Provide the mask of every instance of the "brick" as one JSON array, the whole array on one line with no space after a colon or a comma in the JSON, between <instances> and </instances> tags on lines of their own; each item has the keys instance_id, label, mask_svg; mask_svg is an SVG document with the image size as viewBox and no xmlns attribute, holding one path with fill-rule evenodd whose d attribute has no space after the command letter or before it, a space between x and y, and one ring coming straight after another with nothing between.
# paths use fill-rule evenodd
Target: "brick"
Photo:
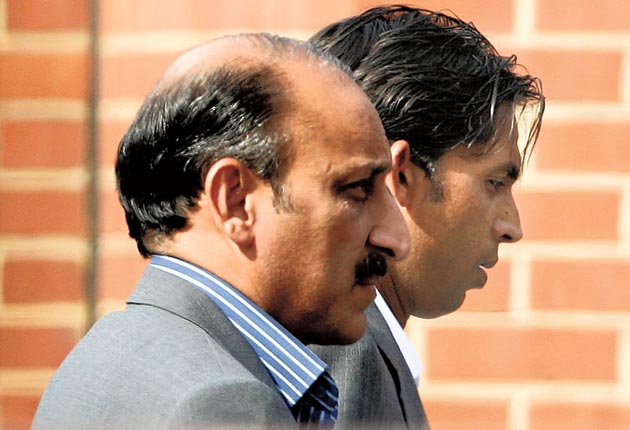
<instances>
[{"instance_id":1,"label":"brick","mask_svg":"<svg viewBox=\"0 0 630 430\"><path fill-rule=\"evenodd\" d=\"M509 304L510 284L509 273L510 267L509 263L500 262L495 267L488 271L488 281L484 288L480 290L476 289L470 290L466 293L466 299L461 309L463 311L488 312L500 312L507 311Z\"/></svg>"},{"instance_id":2,"label":"brick","mask_svg":"<svg viewBox=\"0 0 630 430\"><path fill-rule=\"evenodd\" d=\"M40 260L9 260L5 262L3 272L4 276L3 289L4 303L30 303L84 300L85 296L84 289L84 269L81 263L70 261Z\"/></svg>"},{"instance_id":3,"label":"brick","mask_svg":"<svg viewBox=\"0 0 630 430\"><path fill-rule=\"evenodd\" d=\"M83 193L76 191L60 191L39 190L35 191L0 191L1 206L0 215L0 233L21 234L83 234L86 230L86 225Z\"/></svg>"},{"instance_id":4,"label":"brick","mask_svg":"<svg viewBox=\"0 0 630 430\"><path fill-rule=\"evenodd\" d=\"M87 54L40 54L4 53L0 56L0 98L86 98L88 86L88 59Z\"/></svg>"},{"instance_id":5,"label":"brick","mask_svg":"<svg viewBox=\"0 0 630 430\"><path fill-rule=\"evenodd\" d=\"M57 368L76 343L77 339L73 330L66 328L54 328L0 327L0 362L0 368L16 368L29 369L45 367Z\"/></svg>"},{"instance_id":6,"label":"brick","mask_svg":"<svg viewBox=\"0 0 630 430\"><path fill-rule=\"evenodd\" d=\"M590 122L568 123L552 123L546 123L542 128L537 146L533 154L537 168L542 169L630 173L630 167L630 123L604 123Z\"/></svg>"},{"instance_id":7,"label":"brick","mask_svg":"<svg viewBox=\"0 0 630 430\"><path fill-rule=\"evenodd\" d=\"M583 102L588 101L605 102L616 101L620 100L621 90L622 53L618 52L581 51L577 53L573 51L550 50L546 51L537 51L517 49L518 62L526 67L529 72L542 80L544 94L550 100ZM571 74L566 71L579 71L579 74Z\"/></svg>"},{"instance_id":8,"label":"brick","mask_svg":"<svg viewBox=\"0 0 630 430\"><path fill-rule=\"evenodd\" d=\"M445 400L433 400L429 397L422 397L423 403L432 428L437 429L460 430L478 429L489 430L504 430L508 428L507 424L508 416L508 404L506 401L453 399Z\"/></svg>"},{"instance_id":9,"label":"brick","mask_svg":"<svg viewBox=\"0 0 630 430\"><path fill-rule=\"evenodd\" d=\"M536 9L537 15L537 27L545 31L601 32L626 31L630 30L630 3L617 0L582 0L578 3L567 0L557 0L553 1L538 1Z\"/></svg>"},{"instance_id":10,"label":"brick","mask_svg":"<svg viewBox=\"0 0 630 430\"><path fill-rule=\"evenodd\" d=\"M82 0L56 0L52 2L45 0L6 0L6 9L8 30L71 30L88 29L89 21L89 13L88 6L89 2Z\"/></svg>"},{"instance_id":11,"label":"brick","mask_svg":"<svg viewBox=\"0 0 630 430\"><path fill-rule=\"evenodd\" d=\"M530 423L530 428L538 430L554 430L568 428L572 430L591 430L595 429L618 430L627 430L630 422L630 407L626 404L603 404L584 402L578 403L552 403L548 404L542 403L535 403L531 406Z\"/></svg>"},{"instance_id":12,"label":"brick","mask_svg":"<svg viewBox=\"0 0 630 430\"><path fill-rule=\"evenodd\" d=\"M402 2L402 4L410 5L420 8L443 12L449 15L455 15L465 22L472 22L484 35L489 36L489 33L504 33L509 32L513 24L513 1L493 0L489 0L481 2L473 2L466 0L452 0L448 2L441 0L416 1ZM378 0L363 0L358 3L361 5L360 11L369 7L380 6L388 3Z\"/></svg>"},{"instance_id":13,"label":"brick","mask_svg":"<svg viewBox=\"0 0 630 430\"><path fill-rule=\"evenodd\" d=\"M601 191L525 192L516 189L515 194L521 218L521 222L525 240L616 240L620 201L620 197L617 193Z\"/></svg>"},{"instance_id":14,"label":"brick","mask_svg":"<svg viewBox=\"0 0 630 430\"><path fill-rule=\"evenodd\" d=\"M213 20L213 15L220 15L223 8L220 4L207 2L200 0L183 0L176 2L170 2L166 0L137 0L131 3L123 0L112 0L107 2L103 2L101 8L101 23L103 32L139 32L153 30L200 29L207 25L206 31L219 27L228 27L229 23L220 24L219 17ZM243 9L234 9L239 11Z\"/></svg>"},{"instance_id":15,"label":"brick","mask_svg":"<svg viewBox=\"0 0 630 430\"><path fill-rule=\"evenodd\" d=\"M129 252L122 255L111 255L101 257L99 264L99 295L101 299L108 299L123 300L129 297L136 285L149 261L143 259L136 251L135 242L130 240Z\"/></svg>"},{"instance_id":16,"label":"brick","mask_svg":"<svg viewBox=\"0 0 630 430\"><path fill-rule=\"evenodd\" d=\"M18 395L12 395L0 394L0 429L13 430L29 430L34 415L40 398L36 396Z\"/></svg>"},{"instance_id":17,"label":"brick","mask_svg":"<svg viewBox=\"0 0 630 430\"><path fill-rule=\"evenodd\" d=\"M113 189L104 191L101 194L100 209L100 230L104 233L111 233L115 232L127 234L128 230L125 218L124 210L119 202L117 192Z\"/></svg>"},{"instance_id":18,"label":"brick","mask_svg":"<svg viewBox=\"0 0 630 430\"><path fill-rule=\"evenodd\" d=\"M630 289L624 287L630 278L630 260L605 261L583 260L581 261L536 261L532 263L532 305L535 309L548 310L606 311L630 312Z\"/></svg>"},{"instance_id":19,"label":"brick","mask_svg":"<svg viewBox=\"0 0 630 430\"><path fill-rule=\"evenodd\" d=\"M263 30L271 28L276 28L279 30L285 30L304 29L308 33L314 33L329 24L351 15L358 13L355 0L324 0L316 2L298 2L291 0L283 0L279 1L269 0L265 0L267 7L265 13L264 20L258 24L259 21L254 14L249 17L249 26ZM256 5L255 0L247 0ZM257 6L253 6L251 11L255 11ZM234 12L228 11L231 15Z\"/></svg>"},{"instance_id":20,"label":"brick","mask_svg":"<svg viewBox=\"0 0 630 430\"><path fill-rule=\"evenodd\" d=\"M291 0L237 0L237 5L223 3L221 7L216 10L217 14L212 21L219 25L223 24L223 28L246 28L250 30L260 30L267 31L271 29L275 32L287 30L304 30L309 33L313 33L328 24L358 12L355 0L324 0L317 2L298 2Z\"/></svg>"},{"instance_id":21,"label":"brick","mask_svg":"<svg viewBox=\"0 0 630 430\"><path fill-rule=\"evenodd\" d=\"M132 122L133 118L129 118L128 120L112 120L102 121L99 125L99 137L98 156L101 167L113 172L116 160L118 147L122 138Z\"/></svg>"},{"instance_id":22,"label":"brick","mask_svg":"<svg viewBox=\"0 0 630 430\"><path fill-rule=\"evenodd\" d=\"M0 124L0 141L4 144L3 165L9 168L62 168L77 167L85 162L87 132L85 123L80 121L68 121L57 120L53 121L19 121Z\"/></svg>"},{"instance_id":23,"label":"brick","mask_svg":"<svg viewBox=\"0 0 630 430\"><path fill-rule=\"evenodd\" d=\"M101 68L102 75L101 90L101 96L104 98L132 98L144 99L154 85L175 59L177 55L172 53L167 54L140 54L111 56L103 58Z\"/></svg>"},{"instance_id":24,"label":"brick","mask_svg":"<svg viewBox=\"0 0 630 430\"><path fill-rule=\"evenodd\" d=\"M427 369L428 377L432 379L451 379L558 380L614 381L616 374L616 336L614 332L601 330L586 331L574 330L522 328L481 328L460 327L456 328L433 328L428 333L428 354Z\"/></svg>"},{"instance_id":25,"label":"brick","mask_svg":"<svg viewBox=\"0 0 630 430\"><path fill-rule=\"evenodd\" d=\"M208 2L204 0L183 0L176 2L165 0L137 0L131 3L123 0L112 0L101 4L102 30L107 33L124 32L138 32L150 30L162 30L193 29L207 31L232 29L252 31L259 30L267 30L310 29L314 31L326 24L356 12L354 0L324 0L316 2L297 2L290 0L235 0L228 3L222 2Z\"/></svg>"}]
</instances>

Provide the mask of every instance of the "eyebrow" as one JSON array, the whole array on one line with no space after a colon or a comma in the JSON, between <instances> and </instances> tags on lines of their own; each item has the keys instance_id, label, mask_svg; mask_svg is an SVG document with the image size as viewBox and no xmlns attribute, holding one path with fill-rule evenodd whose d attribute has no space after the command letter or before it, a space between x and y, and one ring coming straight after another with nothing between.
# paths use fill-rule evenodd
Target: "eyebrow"
<instances>
[{"instance_id":1,"label":"eyebrow","mask_svg":"<svg viewBox=\"0 0 630 430\"><path fill-rule=\"evenodd\" d=\"M506 175L510 178L516 181L519 179L521 171L520 168L514 165L509 165L506 170Z\"/></svg>"},{"instance_id":2,"label":"eyebrow","mask_svg":"<svg viewBox=\"0 0 630 430\"><path fill-rule=\"evenodd\" d=\"M357 170L361 169L366 171L370 168L370 173L367 179L372 180L379 175L390 170L392 165L388 164L381 164L373 163L375 164L360 167ZM354 176L354 172L344 176L334 181L333 185L336 187L341 186L350 179L348 177Z\"/></svg>"},{"instance_id":3,"label":"eyebrow","mask_svg":"<svg viewBox=\"0 0 630 430\"><path fill-rule=\"evenodd\" d=\"M381 174L391 169L391 165L386 165L380 164L378 165L374 165L372 168L372 172L370 176L370 178L372 178Z\"/></svg>"},{"instance_id":4,"label":"eyebrow","mask_svg":"<svg viewBox=\"0 0 630 430\"><path fill-rule=\"evenodd\" d=\"M382 174L391 170L392 166L391 164L375 164L371 166L371 172L369 178L370 181L374 181L376 177Z\"/></svg>"}]
</instances>

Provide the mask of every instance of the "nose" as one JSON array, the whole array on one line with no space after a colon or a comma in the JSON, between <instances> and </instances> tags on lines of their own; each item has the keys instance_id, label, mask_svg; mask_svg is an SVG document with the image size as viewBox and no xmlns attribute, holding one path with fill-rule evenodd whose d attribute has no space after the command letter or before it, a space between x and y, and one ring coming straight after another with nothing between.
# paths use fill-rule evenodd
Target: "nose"
<instances>
[{"instance_id":1,"label":"nose","mask_svg":"<svg viewBox=\"0 0 630 430\"><path fill-rule=\"evenodd\" d=\"M368 238L368 243L372 246L382 251L396 260L402 259L408 255L410 247L410 239L408 229L405 221L394 198L383 182L378 188L379 198L373 200L374 213L376 222Z\"/></svg>"},{"instance_id":2,"label":"nose","mask_svg":"<svg viewBox=\"0 0 630 430\"><path fill-rule=\"evenodd\" d=\"M518 209L512 197L509 203L502 211L501 215L496 218L493 227L493 233L500 243L512 243L517 242L522 239L523 236Z\"/></svg>"}]
</instances>

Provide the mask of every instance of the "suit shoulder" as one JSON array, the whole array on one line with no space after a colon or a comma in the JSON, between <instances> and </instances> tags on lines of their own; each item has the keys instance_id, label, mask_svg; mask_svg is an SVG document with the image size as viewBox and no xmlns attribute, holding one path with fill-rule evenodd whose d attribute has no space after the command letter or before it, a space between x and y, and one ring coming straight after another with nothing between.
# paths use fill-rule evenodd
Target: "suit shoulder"
<instances>
[{"instance_id":1,"label":"suit shoulder","mask_svg":"<svg viewBox=\"0 0 630 430\"><path fill-rule=\"evenodd\" d=\"M101 428L134 429L134 423L140 410L148 428L161 429L170 418L177 415L175 407L187 398L197 398L190 393L212 393L220 400L222 392L240 391L233 387L248 386L264 398L283 406L283 400L277 391L262 389L268 375L247 364L257 360L254 351L246 350L237 358L205 330L181 317L160 309L144 306L107 316L97 323L63 362L46 389L38 407L33 428L37 429L90 428L101 429L85 422L108 422L117 424ZM236 332L227 330L216 335L227 336L230 343L244 342L243 339L229 337ZM77 420L86 426L67 426Z\"/></svg>"}]
</instances>

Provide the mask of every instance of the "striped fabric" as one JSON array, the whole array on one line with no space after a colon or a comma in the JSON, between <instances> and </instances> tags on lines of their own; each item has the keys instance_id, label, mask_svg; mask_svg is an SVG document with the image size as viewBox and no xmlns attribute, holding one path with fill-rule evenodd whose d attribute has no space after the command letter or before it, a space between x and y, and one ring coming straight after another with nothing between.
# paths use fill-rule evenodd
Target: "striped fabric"
<instances>
[{"instance_id":1,"label":"striped fabric","mask_svg":"<svg viewBox=\"0 0 630 430\"><path fill-rule=\"evenodd\" d=\"M187 281L207 294L225 314L249 343L271 375L278 389L282 394L301 428L333 428L337 415L337 386L327 372L326 364L269 315L237 290L217 276L197 266L173 257L156 255L151 258L151 265L155 267Z\"/></svg>"},{"instance_id":2,"label":"striped fabric","mask_svg":"<svg viewBox=\"0 0 630 430\"><path fill-rule=\"evenodd\" d=\"M338 391L336 384L328 372L324 372L302 399L294 408L294 415L300 424L300 428L307 429L313 428L322 429L333 429L337 417Z\"/></svg>"}]
</instances>

